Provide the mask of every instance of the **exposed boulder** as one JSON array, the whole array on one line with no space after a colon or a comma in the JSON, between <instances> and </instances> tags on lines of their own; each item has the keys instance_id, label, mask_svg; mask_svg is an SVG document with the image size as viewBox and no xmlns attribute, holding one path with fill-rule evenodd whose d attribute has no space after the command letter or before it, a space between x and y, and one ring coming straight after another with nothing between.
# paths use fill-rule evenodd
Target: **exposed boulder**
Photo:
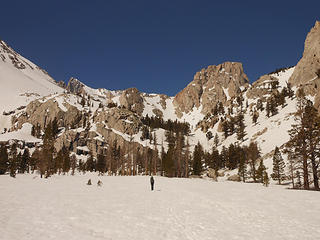
<instances>
[{"instance_id":1,"label":"exposed boulder","mask_svg":"<svg viewBox=\"0 0 320 240\"><path fill-rule=\"evenodd\" d=\"M226 179L229 181L235 181L240 182L241 180L239 175L237 174L235 174L230 176Z\"/></svg>"},{"instance_id":2,"label":"exposed boulder","mask_svg":"<svg viewBox=\"0 0 320 240\"><path fill-rule=\"evenodd\" d=\"M217 176L217 171L215 169L209 168L208 171L207 175L209 176L207 177L214 179L212 180L217 181L218 175Z\"/></svg>"}]
</instances>

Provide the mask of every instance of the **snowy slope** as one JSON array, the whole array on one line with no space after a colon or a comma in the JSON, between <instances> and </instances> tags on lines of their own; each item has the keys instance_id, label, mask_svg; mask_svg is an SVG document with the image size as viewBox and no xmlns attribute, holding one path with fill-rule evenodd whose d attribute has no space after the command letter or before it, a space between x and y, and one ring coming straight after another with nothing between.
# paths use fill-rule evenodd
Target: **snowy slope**
<instances>
[{"instance_id":1,"label":"snowy slope","mask_svg":"<svg viewBox=\"0 0 320 240\"><path fill-rule=\"evenodd\" d=\"M240 239L274 240L299 239L311 240L318 239L320 232L319 226L320 216L319 193L310 191L296 191L288 190L283 187L273 185L267 188L259 184L246 184L230 182L216 182L198 179L183 179L155 177L155 192L150 192L149 177L99 177L95 174L89 174L78 176L53 176L48 179L40 179L38 175L17 175L16 179L5 176L0 176L1 199L0 204L0 235L2 239L18 240L37 239L65 239L88 240L101 239L134 240L151 239L156 240L168 239L172 240L187 239L193 240L217 239L221 240ZM104 186L96 187L98 179L102 180ZM93 185L85 185L90 177Z\"/></svg>"},{"instance_id":2,"label":"snowy slope","mask_svg":"<svg viewBox=\"0 0 320 240\"><path fill-rule=\"evenodd\" d=\"M1 115L5 111L11 111L21 106L26 106L31 101L40 97L55 93L62 93L63 89L56 85L55 81L43 70L17 53L4 42L0 40L0 114L0 131L4 128L10 127L10 117Z\"/></svg>"}]
</instances>

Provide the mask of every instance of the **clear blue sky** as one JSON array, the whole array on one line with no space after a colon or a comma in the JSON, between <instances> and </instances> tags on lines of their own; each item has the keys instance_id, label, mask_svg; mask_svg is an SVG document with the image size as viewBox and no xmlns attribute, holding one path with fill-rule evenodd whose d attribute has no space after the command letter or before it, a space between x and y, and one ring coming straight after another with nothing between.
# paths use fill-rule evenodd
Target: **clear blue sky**
<instances>
[{"instance_id":1,"label":"clear blue sky","mask_svg":"<svg viewBox=\"0 0 320 240\"><path fill-rule=\"evenodd\" d=\"M305 37L317 19L320 20L320 1L284 1L225 1L153 0L143 1L125 0L47 1L1 1L1 26L0 37L21 54L48 71L54 79L67 81L72 75L93 88L122 89L136 86L140 91L161 93L174 95L186 86L193 78L195 72L209 65L216 65L225 61L241 61L251 82L260 76L281 67L295 65L302 55Z\"/></svg>"}]
</instances>

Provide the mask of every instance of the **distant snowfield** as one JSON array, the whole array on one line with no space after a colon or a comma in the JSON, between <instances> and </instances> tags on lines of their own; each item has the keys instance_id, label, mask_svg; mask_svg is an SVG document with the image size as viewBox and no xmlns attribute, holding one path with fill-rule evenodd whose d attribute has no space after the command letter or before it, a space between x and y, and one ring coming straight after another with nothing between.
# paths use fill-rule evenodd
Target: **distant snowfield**
<instances>
[{"instance_id":1,"label":"distant snowfield","mask_svg":"<svg viewBox=\"0 0 320 240\"><path fill-rule=\"evenodd\" d=\"M319 222L320 216L319 192L287 190L283 187L273 185L267 188L259 184L248 184L229 182L215 182L199 179L184 179L155 177L155 192L150 192L149 177L98 177L95 173L86 175L68 176L54 176L48 179L41 179L36 175L17 175L16 179L6 176L0 176L0 190L1 194L0 209L0 233L1 239L11 240L18 239L75 239L79 240L102 239L171 239L273 239L317 239L320 234ZM98 179L102 180L104 186L96 187ZM90 177L92 181L92 186L85 185Z\"/></svg>"}]
</instances>

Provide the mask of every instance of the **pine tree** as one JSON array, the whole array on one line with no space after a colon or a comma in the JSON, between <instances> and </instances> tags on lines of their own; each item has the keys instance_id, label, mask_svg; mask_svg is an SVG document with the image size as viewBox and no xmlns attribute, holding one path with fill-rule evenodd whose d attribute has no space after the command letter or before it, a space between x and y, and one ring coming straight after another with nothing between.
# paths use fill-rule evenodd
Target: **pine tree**
<instances>
[{"instance_id":1,"label":"pine tree","mask_svg":"<svg viewBox=\"0 0 320 240\"><path fill-rule=\"evenodd\" d=\"M70 158L71 175L74 175L75 173L75 171L77 167L77 159L75 154L72 154Z\"/></svg>"},{"instance_id":2,"label":"pine tree","mask_svg":"<svg viewBox=\"0 0 320 240\"><path fill-rule=\"evenodd\" d=\"M237 131L237 140L239 140L243 141L245 136L246 136L245 127L247 126L245 126L243 118L242 119L239 123Z\"/></svg>"},{"instance_id":3,"label":"pine tree","mask_svg":"<svg viewBox=\"0 0 320 240\"><path fill-rule=\"evenodd\" d=\"M193 167L192 171L193 175L197 175L200 176L203 169L202 170L202 165L203 151L202 147L199 141L198 143L195 147L193 154Z\"/></svg>"},{"instance_id":4,"label":"pine tree","mask_svg":"<svg viewBox=\"0 0 320 240\"><path fill-rule=\"evenodd\" d=\"M243 182L245 182L247 177L247 165L245 161L245 158L241 158L239 162L238 174Z\"/></svg>"},{"instance_id":5,"label":"pine tree","mask_svg":"<svg viewBox=\"0 0 320 240\"><path fill-rule=\"evenodd\" d=\"M257 170L257 180L262 183L263 183L264 177L264 172L266 171L266 167L265 167L262 159L261 158L259 166Z\"/></svg>"},{"instance_id":6,"label":"pine tree","mask_svg":"<svg viewBox=\"0 0 320 240\"><path fill-rule=\"evenodd\" d=\"M15 142L14 145L13 143L10 149L9 160L9 165L10 175L11 177L15 177L16 175L17 167L18 169L17 162L17 146Z\"/></svg>"},{"instance_id":7,"label":"pine tree","mask_svg":"<svg viewBox=\"0 0 320 240\"><path fill-rule=\"evenodd\" d=\"M254 182L258 181L257 180L257 175L256 164L257 160L260 156L260 152L258 148L258 146L256 142L251 142L249 145L248 149L247 147L247 154L250 167L250 175L253 179Z\"/></svg>"},{"instance_id":8,"label":"pine tree","mask_svg":"<svg viewBox=\"0 0 320 240\"><path fill-rule=\"evenodd\" d=\"M267 171L264 171L263 174L263 185L266 187L268 187L270 182L269 179L269 177Z\"/></svg>"},{"instance_id":9,"label":"pine tree","mask_svg":"<svg viewBox=\"0 0 320 240\"><path fill-rule=\"evenodd\" d=\"M40 160L41 162L41 166L40 171L41 177L44 173L46 178L55 173L54 170L55 166L53 157L54 151L54 134L51 123L49 123L45 129L45 131L43 139L42 156Z\"/></svg>"},{"instance_id":10,"label":"pine tree","mask_svg":"<svg viewBox=\"0 0 320 240\"><path fill-rule=\"evenodd\" d=\"M252 121L255 125L256 124L258 119L259 115L256 109L255 109L252 116Z\"/></svg>"},{"instance_id":11,"label":"pine tree","mask_svg":"<svg viewBox=\"0 0 320 240\"><path fill-rule=\"evenodd\" d=\"M266 116L269 118L270 117L271 107L270 99L268 99L266 105Z\"/></svg>"},{"instance_id":12,"label":"pine tree","mask_svg":"<svg viewBox=\"0 0 320 240\"><path fill-rule=\"evenodd\" d=\"M270 106L269 110L270 109L271 116L273 116L277 114L278 114L277 104L274 96L273 95L270 99L270 103L269 108Z\"/></svg>"},{"instance_id":13,"label":"pine tree","mask_svg":"<svg viewBox=\"0 0 320 240\"><path fill-rule=\"evenodd\" d=\"M186 149L184 153L184 160L185 158L184 167L184 177L188 178L189 176L189 167L190 153L190 149L189 140L187 137Z\"/></svg>"},{"instance_id":14,"label":"pine tree","mask_svg":"<svg viewBox=\"0 0 320 240\"><path fill-rule=\"evenodd\" d=\"M273 159L273 172L271 175L272 179L274 180L278 180L278 184L280 185L282 180L286 179L285 178L285 172L284 174L285 168L285 164L278 147L276 147L274 152Z\"/></svg>"},{"instance_id":15,"label":"pine tree","mask_svg":"<svg viewBox=\"0 0 320 240\"><path fill-rule=\"evenodd\" d=\"M0 147L0 175L5 174L7 172L9 164L7 148L6 146L1 144Z\"/></svg>"},{"instance_id":16,"label":"pine tree","mask_svg":"<svg viewBox=\"0 0 320 240\"><path fill-rule=\"evenodd\" d=\"M21 155L21 159L19 169L19 173L25 173L26 171L29 172L29 165L30 157L30 153L27 147L24 151L22 157Z\"/></svg>"},{"instance_id":17,"label":"pine tree","mask_svg":"<svg viewBox=\"0 0 320 240\"><path fill-rule=\"evenodd\" d=\"M319 172L318 168L320 163L320 118L317 109L313 106L312 102L308 101L306 107L305 105L304 114L306 119L307 119L305 128L307 141L308 145L307 150L307 155L311 163L312 172L314 185L315 190L320 190L319 185Z\"/></svg>"},{"instance_id":18,"label":"pine tree","mask_svg":"<svg viewBox=\"0 0 320 240\"><path fill-rule=\"evenodd\" d=\"M90 153L85 165L85 167L86 171L90 171L91 172L95 171L96 167L95 169L95 163L94 159L92 155L92 153Z\"/></svg>"},{"instance_id":19,"label":"pine tree","mask_svg":"<svg viewBox=\"0 0 320 240\"><path fill-rule=\"evenodd\" d=\"M301 188L302 184L301 179L300 171L297 170L296 173L297 182L296 185L297 188Z\"/></svg>"},{"instance_id":20,"label":"pine tree","mask_svg":"<svg viewBox=\"0 0 320 240\"><path fill-rule=\"evenodd\" d=\"M71 167L70 152L66 147L64 150L63 148L63 172L64 174L69 172Z\"/></svg>"},{"instance_id":21,"label":"pine tree","mask_svg":"<svg viewBox=\"0 0 320 240\"><path fill-rule=\"evenodd\" d=\"M261 99L258 99L257 101L257 105L256 106L258 111L263 111L264 110L263 103Z\"/></svg>"},{"instance_id":22,"label":"pine tree","mask_svg":"<svg viewBox=\"0 0 320 240\"><path fill-rule=\"evenodd\" d=\"M216 132L214 139L214 144L217 149L219 142L219 137L217 133Z\"/></svg>"},{"instance_id":23,"label":"pine tree","mask_svg":"<svg viewBox=\"0 0 320 240\"><path fill-rule=\"evenodd\" d=\"M106 171L106 159L104 155L102 154L98 154L97 157L97 161L96 168L98 172L99 170L99 175L103 175Z\"/></svg>"},{"instance_id":24,"label":"pine tree","mask_svg":"<svg viewBox=\"0 0 320 240\"><path fill-rule=\"evenodd\" d=\"M304 189L308 190L310 188L309 183L309 173L308 171L310 158L313 153L311 145L309 143L315 141L310 139L312 131L309 131L308 125L313 122L309 115L305 113L305 109L308 102L305 97L303 90L299 89L297 94L298 98L297 111L295 115L296 124L292 125L292 127L289 131L290 139L286 146L286 151L291 152L293 157L298 161L302 163L303 177L303 181Z\"/></svg>"}]
</instances>

